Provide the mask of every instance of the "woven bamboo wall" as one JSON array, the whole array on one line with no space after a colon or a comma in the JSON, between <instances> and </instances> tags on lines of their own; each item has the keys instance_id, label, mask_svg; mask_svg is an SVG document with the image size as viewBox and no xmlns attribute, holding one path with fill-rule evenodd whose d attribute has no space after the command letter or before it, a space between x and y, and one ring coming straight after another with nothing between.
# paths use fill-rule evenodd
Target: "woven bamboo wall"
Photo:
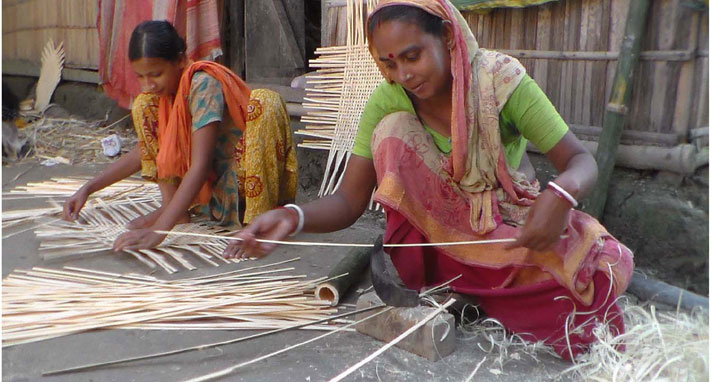
<instances>
[{"instance_id":1,"label":"woven bamboo wall","mask_svg":"<svg viewBox=\"0 0 720 382\"><path fill-rule=\"evenodd\" d=\"M2 49L3 59L24 60L39 63L42 49L49 39L54 39L55 43L64 42L65 52L65 65L70 68L97 69L99 57L99 45L96 24L98 9L97 0L2 0Z\"/></svg>"},{"instance_id":2,"label":"woven bamboo wall","mask_svg":"<svg viewBox=\"0 0 720 382\"><path fill-rule=\"evenodd\" d=\"M619 47L624 32L626 15L630 0L561 0L538 6L518 9L504 8L495 9L486 14L463 13L481 47L505 51L519 58L576 133L585 139L596 139L603 124L605 106L613 83ZM690 2L683 0L656 0L652 2L640 63L636 74L626 130L632 130L622 138L628 143L651 144L669 146L686 140L690 130L708 125L708 12L689 7ZM328 1L323 22L323 46L344 45L346 33L345 7L339 1Z\"/></svg>"}]
</instances>

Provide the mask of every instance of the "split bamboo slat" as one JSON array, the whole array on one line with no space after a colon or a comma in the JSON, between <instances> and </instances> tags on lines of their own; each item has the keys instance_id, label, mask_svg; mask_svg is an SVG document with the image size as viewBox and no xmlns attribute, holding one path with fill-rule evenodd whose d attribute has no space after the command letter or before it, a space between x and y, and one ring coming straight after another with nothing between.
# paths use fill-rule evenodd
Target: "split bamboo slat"
<instances>
[{"instance_id":1,"label":"split bamboo slat","mask_svg":"<svg viewBox=\"0 0 720 382\"><path fill-rule=\"evenodd\" d=\"M289 261L279 263L251 267L208 276L168 281L145 275L124 274L69 267L61 269L38 268L14 271L2 281L3 347L32 342L97 329L227 330L232 329L271 329L289 327L322 319L336 312L327 302L314 299L314 288L328 278L306 280L305 276L288 273L295 268L279 266ZM327 330L335 326L327 324L317 324L305 328Z\"/></svg>"},{"instance_id":2,"label":"split bamboo slat","mask_svg":"<svg viewBox=\"0 0 720 382\"><path fill-rule=\"evenodd\" d=\"M7 192L3 192L2 197L4 201L19 200L46 199L56 205L52 207L19 210L2 211L2 226L4 230L14 226L29 223L36 219L43 218L59 219L62 209L62 203L90 179L76 176L68 178L53 178L47 181L39 182L31 182L23 186L19 186ZM86 207L94 207L104 203L110 203L114 201L134 201L143 202L161 199L159 190L154 183L138 178L129 178L95 193L86 203Z\"/></svg>"},{"instance_id":3,"label":"split bamboo slat","mask_svg":"<svg viewBox=\"0 0 720 382\"><path fill-rule=\"evenodd\" d=\"M370 314L364 317L328 332L310 339L258 357L212 373L186 380L186 382L197 382L215 380L219 378L233 373L242 368L255 363L295 349L322 339L340 331L345 330L360 323L374 318L385 313L394 308L383 304L370 308L373 309L382 308L381 310ZM437 310L431 313L418 323L394 339L377 351L343 373L334 380L340 380L361 366L379 355L386 350L412 333L455 302L455 299L450 298L441 305L433 303ZM444 289L451 283L462 276L458 275L450 280L427 290L419 295L421 298ZM359 309L356 313L360 313Z\"/></svg>"},{"instance_id":4,"label":"split bamboo slat","mask_svg":"<svg viewBox=\"0 0 720 382\"><path fill-rule=\"evenodd\" d=\"M52 198L56 205L52 207L3 212L3 229L14 228L6 237L32 228L40 241L39 254L46 261L74 257L80 257L109 251L117 237L127 231L125 224L138 217L149 214L161 206L161 197L158 187L154 183L138 178L129 178L108 187L93 195L81 212L76 222L62 221L62 207L59 203L69 197L88 180L81 178L57 178L48 181L21 186L3 195L3 199ZM156 248L136 251L126 250L128 254L153 270L160 268L169 273L178 272L180 268L194 270L203 263L216 267L222 264L239 263L240 259L225 259L221 254L228 242L219 235L226 230L199 223L188 223L175 226L173 232L214 235L213 239L200 242L189 236L171 235ZM24 228L19 231L15 230L18 225Z\"/></svg>"},{"instance_id":5,"label":"split bamboo slat","mask_svg":"<svg viewBox=\"0 0 720 382\"><path fill-rule=\"evenodd\" d=\"M442 305L437 307L437 309L431 313L391 341L385 344L379 349L338 375L331 379L330 382L337 382L345 378L352 373L378 356L416 331L432 319L443 312L456 301L452 298L451 298Z\"/></svg>"}]
</instances>

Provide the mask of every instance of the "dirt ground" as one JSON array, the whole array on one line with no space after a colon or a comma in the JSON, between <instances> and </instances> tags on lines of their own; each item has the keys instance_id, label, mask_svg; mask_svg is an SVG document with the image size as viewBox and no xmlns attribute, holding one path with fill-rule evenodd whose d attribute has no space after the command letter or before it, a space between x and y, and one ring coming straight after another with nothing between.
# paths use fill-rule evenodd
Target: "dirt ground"
<instances>
[{"instance_id":1,"label":"dirt ground","mask_svg":"<svg viewBox=\"0 0 720 382\"><path fill-rule=\"evenodd\" d=\"M316 331L302 330L289 331L247 342L95 370L42 378L41 373L45 371L204 344L245 336L253 331L224 331L101 330L5 348L2 352L2 380L7 382L36 381L176 381L204 375L278 350L322 334ZM438 362L431 362L397 348L392 348L348 377L347 381L466 381L481 360L487 359L473 377L472 381L508 381L513 382L572 381L570 374L558 375L571 364L546 354L538 354L536 359L520 351L514 351L499 364L497 352L485 353L478 345L487 346L487 341L458 332L455 352ZM354 332L344 332L243 368L220 380L235 381L320 381L332 378L381 347L383 343ZM2 273L4 278L14 270L39 266L59 268L65 265L74 265L103 271L147 273L134 259L109 252L63 262L42 262L38 255L38 241L32 231L28 231L2 240ZM182 271L172 278L192 277L278 261L298 256L303 260L294 263L295 272L311 277L324 276L345 252L335 249L302 247L298 248L281 248L267 258L214 268L203 267L193 271ZM48 167L26 163L20 165L4 166L2 170L3 192L28 182L70 175L92 175L102 166L85 165ZM298 236L298 240L357 242L370 242L383 231L382 220L378 214L368 213L351 227L335 233L322 235L304 234ZM300 203L317 197L310 181L300 192L298 198ZM353 304L358 296L356 290L371 285L367 275L349 294L344 302ZM3 211L40 206L18 205L16 201L7 201L2 205Z\"/></svg>"},{"instance_id":2,"label":"dirt ground","mask_svg":"<svg viewBox=\"0 0 720 382\"><path fill-rule=\"evenodd\" d=\"M124 330L101 330L5 348L2 353L2 381L175 381L205 375L261 356L312 338L324 333L310 330L293 330L242 343L78 373L47 377L40 376L45 371L159 352L242 337L256 331ZM397 348L392 348L348 377L348 381L466 381L479 363L484 361L470 381L573 381L573 375L560 373L572 365L545 353L529 354L518 348L501 357L497 350L485 352L490 346L487 340L464 333L456 328L456 351L438 362L431 362ZM318 381L330 379L381 347L383 343L354 332L344 332L243 368L220 380L235 381ZM708 289L707 246L702 240L687 238L696 245L680 243L670 251L652 237L666 235L657 226L643 223L647 218L640 216L630 229L613 221L628 225L627 217L610 215L608 228L636 250L636 265L665 280L702 293ZM662 193L657 200L667 208L670 198L687 199L673 216L707 213L707 175L702 173L697 186L684 184L682 188L689 196L663 191L677 186L675 181L653 174L619 171L623 176L616 177L609 203L623 203L643 212L648 198L637 199L637 195ZM73 265L102 271L148 273L135 259L107 252L72 260L48 262L41 260L38 254L39 242L32 231L27 231L2 240L2 276L6 277L14 270L42 266L52 268ZM302 260L292 263L296 273L314 277L324 276L347 250L309 247L282 248L264 259L214 268L202 267L194 271L182 271L167 278L193 277L275 262L299 256ZM37 160L2 166L3 191L34 181L66 176L95 174L105 166L100 164L41 166ZM359 221L345 230L325 235L301 234L297 240L339 242L371 242L384 231L384 219L381 213L368 211ZM300 172L298 202L302 203L316 198L327 155L321 151L298 149ZM351 288L343 303L354 304L358 297L358 291L370 286L369 274L363 280ZM657 256L668 253L684 260L667 270L658 266ZM2 211L42 207L27 202L3 200ZM553 173L543 159L532 156L540 178L549 178ZM683 281L691 274L695 275L692 283ZM297 121L293 121L293 129L299 128ZM689 255L697 252L697 259Z\"/></svg>"}]
</instances>

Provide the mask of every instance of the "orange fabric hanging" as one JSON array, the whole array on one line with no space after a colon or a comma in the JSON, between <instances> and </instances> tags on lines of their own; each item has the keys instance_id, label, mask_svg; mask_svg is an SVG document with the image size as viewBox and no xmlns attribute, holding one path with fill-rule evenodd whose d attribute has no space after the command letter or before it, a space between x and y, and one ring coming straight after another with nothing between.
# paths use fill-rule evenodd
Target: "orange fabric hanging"
<instances>
[{"instance_id":1,"label":"orange fabric hanging","mask_svg":"<svg viewBox=\"0 0 720 382\"><path fill-rule=\"evenodd\" d=\"M169 97L162 97L159 106L159 123L158 130L159 150L157 158L158 179L182 178L190 168L191 160L191 130L192 118L189 111L188 99L193 76L196 71L203 71L219 81L222 85L224 99L235 126L244 131L248 104L251 90L240 77L224 66L210 61L199 61L191 64L183 71L172 107ZM209 202L212 192L212 175L205 183L195 199L196 203L204 204Z\"/></svg>"}]
</instances>

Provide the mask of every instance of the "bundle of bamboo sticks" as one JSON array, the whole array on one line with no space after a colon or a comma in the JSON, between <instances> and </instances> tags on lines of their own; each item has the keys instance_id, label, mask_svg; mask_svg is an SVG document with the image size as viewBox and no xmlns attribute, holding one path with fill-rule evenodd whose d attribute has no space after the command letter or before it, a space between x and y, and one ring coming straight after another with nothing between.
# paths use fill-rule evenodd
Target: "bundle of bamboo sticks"
<instances>
[{"instance_id":1,"label":"bundle of bamboo sticks","mask_svg":"<svg viewBox=\"0 0 720 382\"><path fill-rule=\"evenodd\" d=\"M289 274L295 268L278 266L295 259L207 276L169 281L138 274L121 274L69 267L61 269L34 268L28 271L17 270L2 281L2 318L3 346L22 344L97 329L195 329L210 330L283 328L328 317L336 311L327 302L315 299L313 293L316 286L328 278L305 280L305 276ZM330 329L332 325L312 325L309 329Z\"/></svg>"}]
</instances>

